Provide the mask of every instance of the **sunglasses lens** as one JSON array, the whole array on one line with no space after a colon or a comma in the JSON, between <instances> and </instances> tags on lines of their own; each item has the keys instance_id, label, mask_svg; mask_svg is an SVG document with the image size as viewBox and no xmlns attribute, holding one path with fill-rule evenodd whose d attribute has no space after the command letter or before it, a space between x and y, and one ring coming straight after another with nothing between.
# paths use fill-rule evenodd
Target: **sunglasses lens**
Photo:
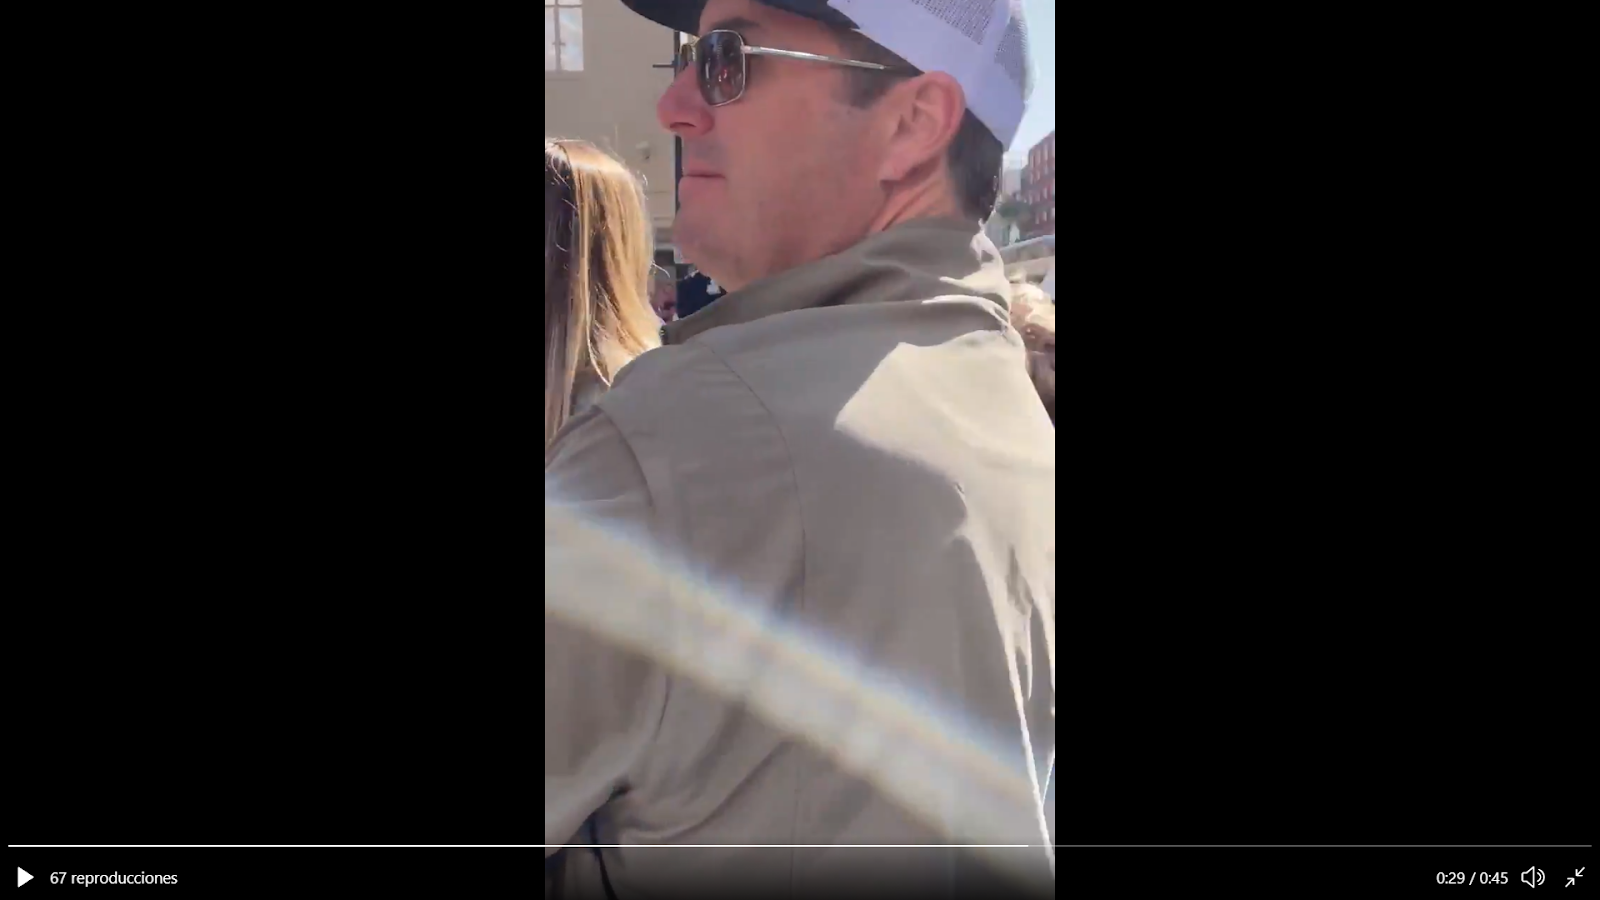
<instances>
[{"instance_id":1,"label":"sunglasses lens","mask_svg":"<svg viewBox=\"0 0 1600 900\"><path fill-rule=\"evenodd\" d=\"M744 89L743 45L739 36L731 32L713 32L694 44L698 83L703 97L709 105L715 106L729 103L741 96Z\"/></svg>"}]
</instances>

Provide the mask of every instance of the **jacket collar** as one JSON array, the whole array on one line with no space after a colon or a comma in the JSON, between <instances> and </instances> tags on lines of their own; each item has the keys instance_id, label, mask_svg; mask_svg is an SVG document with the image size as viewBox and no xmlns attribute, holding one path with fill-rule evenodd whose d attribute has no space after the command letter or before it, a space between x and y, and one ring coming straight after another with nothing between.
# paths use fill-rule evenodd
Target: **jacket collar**
<instances>
[{"instance_id":1,"label":"jacket collar","mask_svg":"<svg viewBox=\"0 0 1600 900\"><path fill-rule=\"evenodd\" d=\"M1010 293L998 251L975 223L943 218L912 221L870 236L845 251L760 280L720 298L690 316L664 325L660 333L664 344L680 344L716 327L746 323L777 314L807 308L860 303L928 299L938 296L981 296L996 302L1003 311L1008 310Z\"/></svg>"}]
</instances>

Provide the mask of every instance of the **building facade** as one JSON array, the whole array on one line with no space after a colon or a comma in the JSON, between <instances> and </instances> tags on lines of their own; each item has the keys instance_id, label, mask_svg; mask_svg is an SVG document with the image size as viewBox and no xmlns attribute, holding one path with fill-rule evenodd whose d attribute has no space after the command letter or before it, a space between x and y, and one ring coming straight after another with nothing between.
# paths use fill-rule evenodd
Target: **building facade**
<instances>
[{"instance_id":1,"label":"building facade","mask_svg":"<svg viewBox=\"0 0 1600 900\"><path fill-rule=\"evenodd\" d=\"M1022 198L1027 208L1020 225L1024 238L1032 238L1047 234L1055 234L1055 201L1056 135L1053 131L1029 150L1027 165L1023 173Z\"/></svg>"},{"instance_id":2,"label":"building facade","mask_svg":"<svg viewBox=\"0 0 1600 900\"><path fill-rule=\"evenodd\" d=\"M644 180L648 211L655 229L658 262L672 256L671 228L675 211L675 140L657 121L656 104L673 79L670 66L678 41L677 34L632 12L618 0L544 0L545 35L544 128L546 136L587 140L611 151Z\"/></svg>"}]
</instances>

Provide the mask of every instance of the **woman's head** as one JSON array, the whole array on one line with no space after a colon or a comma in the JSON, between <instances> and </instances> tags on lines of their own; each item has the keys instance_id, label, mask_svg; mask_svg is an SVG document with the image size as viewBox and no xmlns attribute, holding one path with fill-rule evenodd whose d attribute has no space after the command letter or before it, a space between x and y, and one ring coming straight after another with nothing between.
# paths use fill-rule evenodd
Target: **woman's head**
<instances>
[{"instance_id":1,"label":"woman's head","mask_svg":"<svg viewBox=\"0 0 1600 900\"><path fill-rule=\"evenodd\" d=\"M545 442L547 446L571 413L573 390L580 376L592 376L607 386L626 362L659 343L658 324L648 301L653 242L640 183L618 160L586 141L545 140L544 191L544 262Z\"/></svg>"},{"instance_id":2,"label":"woman's head","mask_svg":"<svg viewBox=\"0 0 1600 900\"><path fill-rule=\"evenodd\" d=\"M1055 420L1055 353L1056 336L1055 307L1048 295L1032 284L1013 284L1013 300L1010 311L1013 327L1019 332L1027 349L1026 362L1030 377L1053 423Z\"/></svg>"},{"instance_id":3,"label":"woman's head","mask_svg":"<svg viewBox=\"0 0 1600 900\"><path fill-rule=\"evenodd\" d=\"M658 267L654 271L651 298L650 302L658 318L663 322L673 321L676 317L676 304L677 286L670 273Z\"/></svg>"},{"instance_id":4,"label":"woman's head","mask_svg":"<svg viewBox=\"0 0 1600 900\"><path fill-rule=\"evenodd\" d=\"M1013 326L1019 333L1030 351L1050 353L1053 359L1055 344L1055 307L1049 296L1039 288L1029 283L1014 283L1012 287L1013 299L1010 311Z\"/></svg>"}]
</instances>

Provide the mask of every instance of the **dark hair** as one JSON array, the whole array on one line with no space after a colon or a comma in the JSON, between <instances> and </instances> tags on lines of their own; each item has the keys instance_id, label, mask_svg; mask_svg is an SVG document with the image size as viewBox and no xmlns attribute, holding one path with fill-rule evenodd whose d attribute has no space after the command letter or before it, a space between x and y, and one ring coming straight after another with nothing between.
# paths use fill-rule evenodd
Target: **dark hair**
<instances>
[{"instance_id":1,"label":"dark hair","mask_svg":"<svg viewBox=\"0 0 1600 900\"><path fill-rule=\"evenodd\" d=\"M967 109L960 127L947 150L947 161L964 214L979 220L986 220L993 210L998 197L1005 150L998 138ZM858 108L866 108L879 100L895 82L879 71L851 68L846 70L848 103ZM852 59L915 70L902 58L857 32L845 29L834 29L845 53Z\"/></svg>"}]
</instances>

